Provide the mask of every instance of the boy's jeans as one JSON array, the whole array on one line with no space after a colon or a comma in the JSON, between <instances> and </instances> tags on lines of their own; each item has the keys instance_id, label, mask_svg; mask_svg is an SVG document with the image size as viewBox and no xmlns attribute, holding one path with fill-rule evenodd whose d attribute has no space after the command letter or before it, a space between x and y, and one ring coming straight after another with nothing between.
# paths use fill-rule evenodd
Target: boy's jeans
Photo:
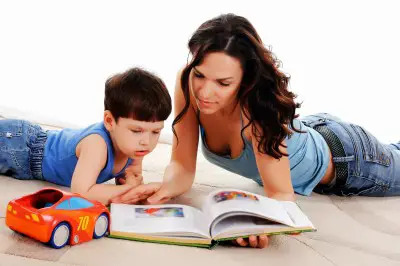
<instances>
[{"instance_id":1,"label":"boy's jeans","mask_svg":"<svg viewBox=\"0 0 400 266\"><path fill-rule=\"evenodd\" d=\"M353 124L344 122L334 116L324 113L308 116L301 119L304 124L312 128L319 126L325 126L339 138L344 150L345 156L332 158L336 166L339 163L345 164L347 169L347 175L343 183L326 190L315 190L319 193L328 194L334 194L346 196L354 195L377 196L391 196L400 195L400 143L387 145L381 143L367 131L361 127Z\"/></svg>"},{"instance_id":2,"label":"boy's jeans","mask_svg":"<svg viewBox=\"0 0 400 266\"><path fill-rule=\"evenodd\" d=\"M11 176L18 179L23 179L27 180L32 179L38 179L43 180L42 171L42 163L44 147L47 137L46 132L39 126L23 120L18 120L7 119L3 120L0 120L0 174Z\"/></svg>"}]
</instances>

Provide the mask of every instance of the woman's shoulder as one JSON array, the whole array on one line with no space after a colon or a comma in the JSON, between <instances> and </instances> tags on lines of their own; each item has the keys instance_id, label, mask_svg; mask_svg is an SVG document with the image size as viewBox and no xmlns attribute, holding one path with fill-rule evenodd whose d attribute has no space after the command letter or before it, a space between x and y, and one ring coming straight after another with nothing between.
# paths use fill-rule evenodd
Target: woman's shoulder
<instances>
[{"instance_id":1,"label":"woman's shoulder","mask_svg":"<svg viewBox=\"0 0 400 266\"><path fill-rule=\"evenodd\" d=\"M186 66L182 66L178 71L176 75L175 88L175 92L174 96L175 96L174 100L179 102L182 104L184 104L186 100L185 99L182 88L181 80L183 72ZM199 111L195 103L195 101L194 97L191 92L190 94L190 89L188 86L188 94L190 102L190 107L197 115Z\"/></svg>"},{"instance_id":2,"label":"woman's shoulder","mask_svg":"<svg viewBox=\"0 0 400 266\"><path fill-rule=\"evenodd\" d=\"M186 65L182 65L178 70L176 74L176 81L175 79L176 85L175 87L177 90L178 86L178 84L180 88L181 86L181 80L184 69L185 71Z\"/></svg>"}]
</instances>

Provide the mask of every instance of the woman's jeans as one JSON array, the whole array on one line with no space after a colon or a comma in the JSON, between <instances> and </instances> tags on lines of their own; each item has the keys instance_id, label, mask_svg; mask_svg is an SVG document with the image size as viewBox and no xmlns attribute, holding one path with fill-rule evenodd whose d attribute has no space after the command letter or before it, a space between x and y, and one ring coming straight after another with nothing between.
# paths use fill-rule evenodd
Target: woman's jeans
<instances>
[{"instance_id":1,"label":"woman's jeans","mask_svg":"<svg viewBox=\"0 0 400 266\"><path fill-rule=\"evenodd\" d=\"M11 176L18 179L22 179L26 180L35 179L43 180L42 171L43 152L47 136L46 132L39 126L23 120L18 120L7 119L3 120L0 120L0 174Z\"/></svg>"},{"instance_id":2,"label":"woman's jeans","mask_svg":"<svg viewBox=\"0 0 400 266\"><path fill-rule=\"evenodd\" d=\"M391 196L400 195L400 143L387 145L380 142L367 131L360 126L345 122L331 115L324 113L308 116L300 119L307 126L313 128L324 133L328 132L333 133L341 146L340 149L344 151L343 156L332 158L338 175L338 169L344 169L344 173L342 177L336 175L336 181L333 186L319 185L313 191L323 194L334 194L344 196L358 195L371 196ZM332 145L327 141L328 145L332 151Z\"/></svg>"}]
</instances>

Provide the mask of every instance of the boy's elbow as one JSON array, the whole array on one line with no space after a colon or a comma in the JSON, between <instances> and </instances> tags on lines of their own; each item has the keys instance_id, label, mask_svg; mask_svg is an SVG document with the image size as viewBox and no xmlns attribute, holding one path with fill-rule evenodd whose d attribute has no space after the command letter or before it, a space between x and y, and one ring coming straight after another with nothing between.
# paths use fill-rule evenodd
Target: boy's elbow
<instances>
[{"instance_id":1,"label":"boy's elbow","mask_svg":"<svg viewBox=\"0 0 400 266\"><path fill-rule=\"evenodd\" d=\"M71 189L69 190L73 193L75 193L80 194L80 195L85 197L88 196L89 193L91 188L92 188L92 186L88 188L85 188L81 186L77 185L71 184Z\"/></svg>"}]
</instances>

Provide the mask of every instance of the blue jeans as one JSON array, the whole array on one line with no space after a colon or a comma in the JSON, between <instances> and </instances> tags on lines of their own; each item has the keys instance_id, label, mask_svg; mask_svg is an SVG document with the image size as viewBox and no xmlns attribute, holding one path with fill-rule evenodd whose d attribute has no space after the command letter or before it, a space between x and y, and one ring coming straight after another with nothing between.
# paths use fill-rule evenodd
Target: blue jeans
<instances>
[{"instance_id":1,"label":"blue jeans","mask_svg":"<svg viewBox=\"0 0 400 266\"><path fill-rule=\"evenodd\" d=\"M367 196L395 196L400 195L400 143L387 145L380 142L372 135L360 126L345 122L334 116L324 113L312 115L300 119L307 126L314 128L318 126L324 125L334 133L340 141L345 153L344 157L333 157L334 164L341 163L346 163L347 169L347 176L343 183L326 192L318 192L325 194L336 194L342 196L360 195Z\"/></svg>"},{"instance_id":2,"label":"blue jeans","mask_svg":"<svg viewBox=\"0 0 400 266\"><path fill-rule=\"evenodd\" d=\"M43 180L42 169L43 152L47 136L46 132L39 126L23 120L18 120L6 119L4 120L0 120L0 174L14 177L14 178L26 180L35 179Z\"/></svg>"}]
</instances>

